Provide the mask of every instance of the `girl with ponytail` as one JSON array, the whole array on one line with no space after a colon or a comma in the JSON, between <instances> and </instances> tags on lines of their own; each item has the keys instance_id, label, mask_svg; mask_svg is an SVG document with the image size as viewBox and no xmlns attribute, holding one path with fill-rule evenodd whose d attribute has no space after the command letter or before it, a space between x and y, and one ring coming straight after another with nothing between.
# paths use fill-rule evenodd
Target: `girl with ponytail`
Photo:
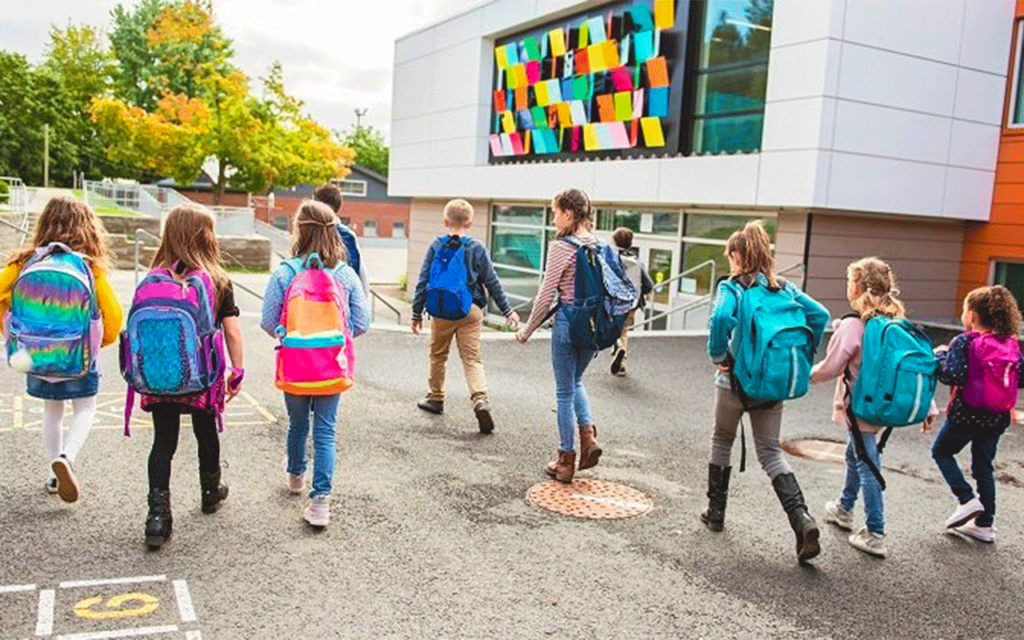
<instances>
[{"instance_id":1,"label":"girl with ponytail","mask_svg":"<svg viewBox=\"0 0 1024 640\"><path fill-rule=\"evenodd\" d=\"M876 317L899 319L905 318L905 307L898 297L900 293L891 266L876 257L867 257L850 264L847 269L847 298L853 313L835 322L833 335L828 344L825 358L812 369L811 383L820 383L836 379L832 418L849 432L851 428L846 413L847 384L852 391L862 365L862 345L866 321ZM839 499L825 503L825 521L847 531L853 530L853 508L859 493L863 494L866 525L848 537L850 545L874 557L885 557L887 550L885 546L884 507L882 488L867 462L860 459L853 434L849 433L847 442L846 457L847 472L844 486ZM879 470L881 465L876 436L883 429L858 420L858 425L864 445L864 453ZM925 426L929 428L938 412L933 402Z\"/></svg>"},{"instance_id":2,"label":"girl with ponytail","mask_svg":"<svg viewBox=\"0 0 1024 640\"><path fill-rule=\"evenodd\" d=\"M944 425L933 443L932 456L958 501L958 506L946 522L946 528L986 543L994 543L995 489L993 465L1000 437L1010 425L1019 387L1024 381L1020 372L1023 364L1019 343L1022 318L1017 302L1011 292L1001 285L978 288L969 293L963 303L962 320L966 332L956 337L948 347L937 350L940 366L939 381L953 387ZM977 486L977 492L967 483L954 457L967 445L971 445L971 471Z\"/></svg>"}]
</instances>

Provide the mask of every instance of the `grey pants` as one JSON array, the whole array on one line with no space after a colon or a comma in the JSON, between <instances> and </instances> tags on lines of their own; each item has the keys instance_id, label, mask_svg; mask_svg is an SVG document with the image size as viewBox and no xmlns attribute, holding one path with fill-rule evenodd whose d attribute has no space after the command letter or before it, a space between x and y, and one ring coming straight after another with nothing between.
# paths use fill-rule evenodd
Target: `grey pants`
<instances>
[{"instance_id":1,"label":"grey pants","mask_svg":"<svg viewBox=\"0 0 1024 640\"><path fill-rule=\"evenodd\" d=\"M751 427L756 455L765 473L772 479L779 475L793 472L782 453L779 443L783 402L768 409L756 410L749 412ZM738 394L732 390L716 386L715 424L712 437L710 463L722 467L731 467L731 451L737 435L738 424L744 412L742 403Z\"/></svg>"}]
</instances>

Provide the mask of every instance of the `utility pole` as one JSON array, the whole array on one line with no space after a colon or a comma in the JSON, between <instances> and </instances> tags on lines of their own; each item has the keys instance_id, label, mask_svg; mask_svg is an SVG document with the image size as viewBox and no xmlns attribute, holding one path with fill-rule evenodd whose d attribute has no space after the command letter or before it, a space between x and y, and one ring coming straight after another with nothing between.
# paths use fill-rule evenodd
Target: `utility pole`
<instances>
[{"instance_id":1,"label":"utility pole","mask_svg":"<svg viewBox=\"0 0 1024 640\"><path fill-rule=\"evenodd\" d=\"M355 112L357 119L357 129L361 128L361 118L369 112L367 108L360 109L356 108Z\"/></svg>"},{"instance_id":2,"label":"utility pole","mask_svg":"<svg viewBox=\"0 0 1024 640\"><path fill-rule=\"evenodd\" d=\"M43 124L44 142L44 158L43 156L44 174L44 188L48 188L49 184L49 124Z\"/></svg>"}]
</instances>

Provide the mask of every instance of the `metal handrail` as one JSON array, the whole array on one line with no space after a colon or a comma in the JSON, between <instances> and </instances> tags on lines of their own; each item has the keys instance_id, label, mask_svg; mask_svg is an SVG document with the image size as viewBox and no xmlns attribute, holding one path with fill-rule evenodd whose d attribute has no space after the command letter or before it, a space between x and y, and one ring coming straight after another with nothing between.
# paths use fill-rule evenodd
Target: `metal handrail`
<instances>
[{"instance_id":1,"label":"metal handrail","mask_svg":"<svg viewBox=\"0 0 1024 640\"><path fill-rule=\"evenodd\" d=\"M682 272L663 282L654 285L653 290L660 292L668 285L683 278L684 277L709 266L711 267L711 271L710 286L713 287L715 278L717 271L717 264L715 260L709 259Z\"/></svg>"},{"instance_id":2,"label":"metal handrail","mask_svg":"<svg viewBox=\"0 0 1024 640\"><path fill-rule=\"evenodd\" d=\"M371 317L376 317L376 303L378 300L394 313L396 314L396 321L398 325L402 325L402 316L401 311L394 306L384 297L371 287L369 289L371 297Z\"/></svg>"},{"instance_id":3,"label":"metal handrail","mask_svg":"<svg viewBox=\"0 0 1024 640\"><path fill-rule=\"evenodd\" d=\"M799 262L776 273L777 276L782 276L787 274L798 269L805 270L805 263ZM801 284L800 289L803 290L805 284L804 280L805 280L806 273L803 273L801 279Z\"/></svg>"},{"instance_id":4,"label":"metal handrail","mask_svg":"<svg viewBox=\"0 0 1024 640\"><path fill-rule=\"evenodd\" d=\"M0 219L0 224L11 228L23 234L27 234L29 231L29 229L18 226L6 220Z\"/></svg>"},{"instance_id":5,"label":"metal handrail","mask_svg":"<svg viewBox=\"0 0 1024 640\"><path fill-rule=\"evenodd\" d=\"M717 272L717 261L710 259L689 268L667 280L654 286L653 291L659 292L672 283L700 270L710 267L709 293L698 298L673 307L666 311L653 315L642 322L631 325L630 331L646 326L662 318L666 318L675 313L684 312L684 322L686 315L690 310L708 304L709 308L714 296L714 284Z\"/></svg>"}]
</instances>

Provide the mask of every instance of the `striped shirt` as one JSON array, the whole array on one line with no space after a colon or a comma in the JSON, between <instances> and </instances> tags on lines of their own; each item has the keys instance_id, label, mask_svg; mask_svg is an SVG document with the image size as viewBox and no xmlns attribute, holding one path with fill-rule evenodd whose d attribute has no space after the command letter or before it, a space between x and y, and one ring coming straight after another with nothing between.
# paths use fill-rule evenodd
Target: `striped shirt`
<instances>
[{"instance_id":1,"label":"striped shirt","mask_svg":"<svg viewBox=\"0 0 1024 640\"><path fill-rule=\"evenodd\" d=\"M531 314L525 330L527 336L531 335L542 323L555 300L556 291L561 301L571 303L574 299L575 272L577 247L567 241L556 241L550 245L540 290L534 300ZM595 245L597 241L593 235L575 236L579 241L589 246Z\"/></svg>"}]
</instances>

